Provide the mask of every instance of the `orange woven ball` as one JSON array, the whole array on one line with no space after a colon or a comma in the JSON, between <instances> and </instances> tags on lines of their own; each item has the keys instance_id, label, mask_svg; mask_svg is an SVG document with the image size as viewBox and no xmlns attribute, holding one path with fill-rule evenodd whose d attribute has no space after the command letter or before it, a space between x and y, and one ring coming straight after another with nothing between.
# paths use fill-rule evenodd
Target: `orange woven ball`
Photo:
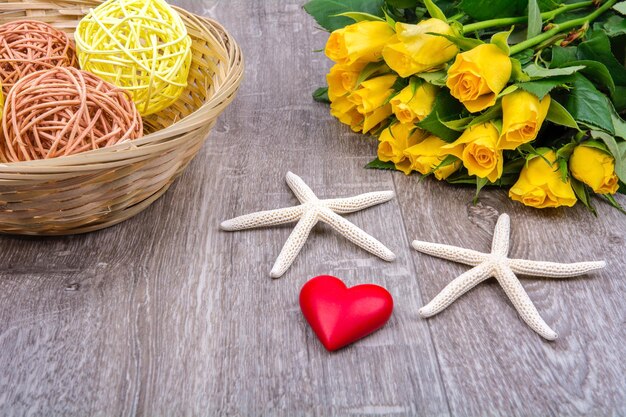
<instances>
[{"instance_id":1,"label":"orange woven ball","mask_svg":"<svg viewBox=\"0 0 626 417\"><path fill-rule=\"evenodd\" d=\"M8 94L11 87L21 78L33 72L60 66L76 66L76 56L74 44L65 33L43 22L28 20L16 20L0 26L0 80L2 84L4 93Z\"/></svg>"},{"instance_id":2,"label":"orange woven ball","mask_svg":"<svg viewBox=\"0 0 626 417\"><path fill-rule=\"evenodd\" d=\"M17 82L7 95L2 122L4 137L0 142L0 159L5 162L25 161L58 157L110 146L119 142L138 138L143 135L143 126L141 118L134 104L126 92L104 81L90 73L70 67L58 67L29 74Z\"/></svg>"}]
</instances>

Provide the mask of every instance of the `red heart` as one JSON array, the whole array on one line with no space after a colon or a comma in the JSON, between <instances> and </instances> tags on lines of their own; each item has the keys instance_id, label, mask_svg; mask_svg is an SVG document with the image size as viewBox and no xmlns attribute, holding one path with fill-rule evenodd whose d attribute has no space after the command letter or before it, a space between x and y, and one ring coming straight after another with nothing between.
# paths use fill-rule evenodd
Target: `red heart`
<instances>
[{"instance_id":1,"label":"red heart","mask_svg":"<svg viewBox=\"0 0 626 417\"><path fill-rule=\"evenodd\" d=\"M300 307L306 319L326 349L332 351L339 349L380 329L390 318L393 308L393 300L391 294L384 288L377 285L369 284L360 285L349 288L338 278L331 276L323 275L311 279L303 287L300 293Z\"/></svg>"}]
</instances>

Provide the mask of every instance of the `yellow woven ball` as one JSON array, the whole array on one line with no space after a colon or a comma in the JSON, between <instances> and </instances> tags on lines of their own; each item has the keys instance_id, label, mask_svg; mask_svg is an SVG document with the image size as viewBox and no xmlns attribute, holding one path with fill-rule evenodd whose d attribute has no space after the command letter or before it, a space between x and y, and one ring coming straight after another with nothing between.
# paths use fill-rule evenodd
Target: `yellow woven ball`
<instances>
[{"instance_id":1,"label":"yellow woven ball","mask_svg":"<svg viewBox=\"0 0 626 417\"><path fill-rule=\"evenodd\" d=\"M79 23L75 33L75 40L80 67L129 92L139 111L144 116L155 113L173 104L186 88L191 60L191 39L179 14L163 0L108 0L89 12Z\"/></svg>"}]
</instances>

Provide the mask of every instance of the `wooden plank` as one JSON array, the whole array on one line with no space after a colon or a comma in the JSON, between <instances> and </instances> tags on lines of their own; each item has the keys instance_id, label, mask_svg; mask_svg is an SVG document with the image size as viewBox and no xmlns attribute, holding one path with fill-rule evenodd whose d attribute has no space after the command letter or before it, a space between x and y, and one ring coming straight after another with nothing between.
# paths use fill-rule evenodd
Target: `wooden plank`
<instances>
[{"instance_id":1,"label":"wooden plank","mask_svg":"<svg viewBox=\"0 0 626 417\"><path fill-rule=\"evenodd\" d=\"M145 212L125 224L90 235L52 239L1 238L0 267L0 306L0 367L5 371L0 379L1 413L35 411L59 414L114 414L305 415L352 414L356 415L449 414L427 323L417 318L415 303L421 301L410 262L388 264L355 247L326 227L317 228L291 270L280 280L269 279L268 271L290 231L289 227L228 234L217 229L220 220L250 211L292 204L296 201L283 180L289 168L301 175L322 198L393 188L392 176L362 169L373 149L356 141L328 117L326 107L311 102L310 90L323 81L323 56L312 52L323 39L295 1L251 4L243 1L217 5L180 2L187 8L217 16L241 41L247 60L247 75L238 99L219 122L198 158L165 196ZM396 298L396 313L387 327L359 344L332 355L326 352L307 326L298 308L298 290L307 279L322 272L339 275L350 285L371 281L387 286ZM350 219L389 245L404 260L410 259L397 202L351 215Z\"/></svg>"},{"instance_id":2,"label":"wooden plank","mask_svg":"<svg viewBox=\"0 0 626 417\"><path fill-rule=\"evenodd\" d=\"M601 205L598 220L581 210L534 211L507 200L503 192L487 191L477 208L469 204L473 191L362 168L376 151L373 141L348 131L329 116L327 107L312 102L310 92L323 82L329 64L323 55L312 51L323 46L325 38L295 0L265 2L180 0L174 3L220 20L243 46L247 73L238 98L219 120L203 150L169 192L145 212L117 227L87 235L45 239L0 237L0 414L93 415L541 415L626 414L625 353L623 323L625 217ZM561 335L557 343L544 342L523 324L498 286L491 282L480 285L434 319L421 320L416 311L465 268L411 251L409 241L418 238L487 250L497 213L510 213L513 227L512 254L524 258L569 261L607 257L607 271L572 280L522 280L542 315ZM347 217L396 251L399 259L390 265L359 249L324 226L316 228L291 270L280 280L269 279L270 268L291 230L290 226L234 233L219 232L219 221L251 211L295 204L296 200L283 181L287 169L301 175L321 197L352 195L372 190L396 189L398 199ZM331 354L325 352L302 318L297 301L299 289L308 278L323 273L333 273L352 285L370 281L388 287L395 299L394 316L384 329L347 349Z\"/></svg>"}]
</instances>

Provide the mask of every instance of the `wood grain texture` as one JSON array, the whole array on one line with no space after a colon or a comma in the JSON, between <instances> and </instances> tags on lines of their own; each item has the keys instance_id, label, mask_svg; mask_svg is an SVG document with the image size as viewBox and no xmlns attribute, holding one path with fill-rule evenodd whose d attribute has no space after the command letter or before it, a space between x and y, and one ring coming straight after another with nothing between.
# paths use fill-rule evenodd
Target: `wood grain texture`
<instances>
[{"instance_id":1,"label":"wood grain texture","mask_svg":"<svg viewBox=\"0 0 626 417\"><path fill-rule=\"evenodd\" d=\"M312 52L324 45L325 36L302 11L300 1L272 0L267 2L182 0L174 2L194 12L215 17L235 35L246 55L246 76L238 97L218 122L199 155L168 193L142 214L118 226L88 235L41 239L0 236L0 415L116 415L349 416L626 415L625 249L626 217L600 203L598 219L581 209L541 211L527 209L507 199L504 192L487 190L476 207L470 204L473 191L393 173L361 169L376 151L374 141L352 133L331 118L326 107L311 101L310 92L323 82L329 64L322 54ZM522 279L523 284L545 320L560 334L556 343L545 342L523 323L502 291L492 280L480 285L433 319L420 319L417 310L466 267L417 253L408 246L414 238L487 250L498 213L509 212L512 222L511 255L531 259L565 261L605 259L610 263L605 271L573 279ZM269 279L269 271L292 226L228 233L218 231L219 221L244 213L294 204L296 200L283 181L288 169L301 176L320 197L347 196L369 191L394 189L399 196L394 201L347 216L397 253L398 261L389 264L359 249L324 225L317 226L290 270L279 280ZM386 286L395 298L394 316L385 328L358 343L331 355L325 351L305 322L298 307L298 291L308 278L325 273L337 274L349 285L371 282Z\"/></svg>"}]
</instances>

